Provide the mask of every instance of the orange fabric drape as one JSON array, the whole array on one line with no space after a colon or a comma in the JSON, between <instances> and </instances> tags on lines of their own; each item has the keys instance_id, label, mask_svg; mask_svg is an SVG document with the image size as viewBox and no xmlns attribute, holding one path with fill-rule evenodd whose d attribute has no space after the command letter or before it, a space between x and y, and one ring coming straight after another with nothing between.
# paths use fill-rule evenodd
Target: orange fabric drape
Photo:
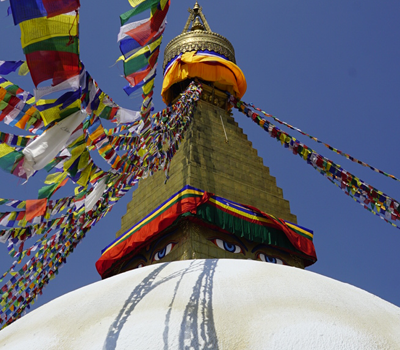
<instances>
[{"instance_id":1,"label":"orange fabric drape","mask_svg":"<svg viewBox=\"0 0 400 350\"><path fill-rule=\"evenodd\" d=\"M193 52L189 52L183 54L180 60L175 61L164 78L161 94L164 102L168 104L172 101L169 92L170 87L176 83L191 78L197 77L203 80L213 82L223 90L233 90L233 94L240 99L245 94L247 87L245 76L238 66L232 62L218 57L197 55Z\"/></svg>"}]
</instances>

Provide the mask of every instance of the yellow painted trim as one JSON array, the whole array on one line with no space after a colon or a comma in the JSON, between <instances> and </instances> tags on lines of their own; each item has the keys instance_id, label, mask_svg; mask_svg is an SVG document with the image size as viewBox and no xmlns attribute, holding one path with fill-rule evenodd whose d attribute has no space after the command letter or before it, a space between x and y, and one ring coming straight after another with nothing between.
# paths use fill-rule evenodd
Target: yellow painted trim
<instances>
[{"instance_id":1,"label":"yellow painted trim","mask_svg":"<svg viewBox=\"0 0 400 350\"><path fill-rule=\"evenodd\" d=\"M111 246L104 251L103 254L104 254L112 248L118 244L128 235L129 235L135 230L146 224L150 221L173 202L177 200L179 198L187 194L195 194L202 195L205 193L193 190L186 190L174 196L170 201L169 201L150 216L143 221L133 227L127 232L117 241Z\"/></svg>"},{"instance_id":2,"label":"yellow painted trim","mask_svg":"<svg viewBox=\"0 0 400 350\"><path fill-rule=\"evenodd\" d=\"M269 219L265 219L267 218L260 217L242 212L230 206L224 204L212 198L210 198L210 202L212 202L228 210L236 213L240 215L256 221L267 223L272 223L274 222Z\"/></svg>"},{"instance_id":3,"label":"yellow painted trim","mask_svg":"<svg viewBox=\"0 0 400 350\"><path fill-rule=\"evenodd\" d=\"M308 236L312 238L313 238L313 234L303 229L298 226L291 224L287 222L285 223L290 227L294 228L295 230L299 231Z\"/></svg>"}]
</instances>

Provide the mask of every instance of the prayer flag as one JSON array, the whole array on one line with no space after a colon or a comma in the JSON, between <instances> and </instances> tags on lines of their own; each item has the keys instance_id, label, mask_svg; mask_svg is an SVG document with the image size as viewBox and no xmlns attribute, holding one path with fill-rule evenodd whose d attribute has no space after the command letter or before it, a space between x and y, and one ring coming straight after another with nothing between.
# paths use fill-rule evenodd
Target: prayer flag
<instances>
[{"instance_id":1,"label":"prayer flag","mask_svg":"<svg viewBox=\"0 0 400 350\"><path fill-rule=\"evenodd\" d=\"M54 16L70 12L78 9L80 5L79 0L10 0L11 9L15 25L28 20L41 17L54 17Z\"/></svg>"},{"instance_id":2,"label":"prayer flag","mask_svg":"<svg viewBox=\"0 0 400 350\"><path fill-rule=\"evenodd\" d=\"M158 4L160 0L129 0L129 1L132 6L136 6L136 7L128 11L121 15L120 14L121 25L123 25L132 17L140 13L157 5Z\"/></svg>"},{"instance_id":3,"label":"prayer flag","mask_svg":"<svg viewBox=\"0 0 400 350\"><path fill-rule=\"evenodd\" d=\"M80 4L79 0L42 0L43 2L44 7L47 12L47 18L52 17L63 14L73 11L77 10L80 6Z\"/></svg>"},{"instance_id":4,"label":"prayer flag","mask_svg":"<svg viewBox=\"0 0 400 350\"><path fill-rule=\"evenodd\" d=\"M31 200L26 200L26 221L30 221L35 217L39 216L43 216L46 212L47 204L47 198L43 198L45 199Z\"/></svg>"},{"instance_id":5,"label":"prayer flag","mask_svg":"<svg viewBox=\"0 0 400 350\"><path fill-rule=\"evenodd\" d=\"M56 37L65 37L65 36L74 38L78 36L78 24L79 16L77 15L64 14L62 15L56 16L49 19L45 18L37 18L20 23L21 33L21 43L23 50L26 46Z\"/></svg>"},{"instance_id":6,"label":"prayer flag","mask_svg":"<svg viewBox=\"0 0 400 350\"><path fill-rule=\"evenodd\" d=\"M0 61L0 74L5 75L10 74L8 73L14 72L25 62L23 61Z\"/></svg>"},{"instance_id":7,"label":"prayer flag","mask_svg":"<svg viewBox=\"0 0 400 350\"><path fill-rule=\"evenodd\" d=\"M158 32L164 23L165 18L169 8L169 1L163 10L157 10L151 18L147 21L137 27L126 32L126 34L135 40L142 46L146 44L158 34Z\"/></svg>"},{"instance_id":8,"label":"prayer flag","mask_svg":"<svg viewBox=\"0 0 400 350\"><path fill-rule=\"evenodd\" d=\"M39 199L43 199L45 198L49 199L57 190L63 186L68 182L68 178L65 178L62 182L53 184L54 185L45 186L40 189L39 188L38 197Z\"/></svg>"}]
</instances>

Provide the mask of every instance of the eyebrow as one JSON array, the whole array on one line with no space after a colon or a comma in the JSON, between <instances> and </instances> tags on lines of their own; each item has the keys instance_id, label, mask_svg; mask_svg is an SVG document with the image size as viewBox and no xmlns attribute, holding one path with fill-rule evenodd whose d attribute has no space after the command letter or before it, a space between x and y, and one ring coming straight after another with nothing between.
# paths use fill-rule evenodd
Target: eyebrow
<instances>
[{"instance_id":1,"label":"eyebrow","mask_svg":"<svg viewBox=\"0 0 400 350\"><path fill-rule=\"evenodd\" d=\"M258 250L262 248L266 248L278 251L280 251L280 250L270 245L264 244L259 244L253 248L251 252L253 253L257 250Z\"/></svg>"},{"instance_id":2,"label":"eyebrow","mask_svg":"<svg viewBox=\"0 0 400 350\"><path fill-rule=\"evenodd\" d=\"M135 255L131 258L123 263L121 266L121 267L125 267L126 265L139 258L143 260L147 263L147 259L144 255L140 254L136 254L138 255Z\"/></svg>"}]
</instances>

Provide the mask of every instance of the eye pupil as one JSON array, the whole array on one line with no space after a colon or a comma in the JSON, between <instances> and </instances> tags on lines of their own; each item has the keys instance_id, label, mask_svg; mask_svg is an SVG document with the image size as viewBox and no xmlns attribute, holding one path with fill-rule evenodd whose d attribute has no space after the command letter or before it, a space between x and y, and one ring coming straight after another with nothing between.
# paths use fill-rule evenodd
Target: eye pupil
<instances>
[{"instance_id":1,"label":"eye pupil","mask_svg":"<svg viewBox=\"0 0 400 350\"><path fill-rule=\"evenodd\" d=\"M231 243L224 242L224 247L227 251L232 252L236 251L235 250L235 245L233 244L229 244Z\"/></svg>"},{"instance_id":2,"label":"eye pupil","mask_svg":"<svg viewBox=\"0 0 400 350\"><path fill-rule=\"evenodd\" d=\"M166 251L166 248L164 248L158 252L158 255L161 260L165 255Z\"/></svg>"},{"instance_id":3,"label":"eye pupil","mask_svg":"<svg viewBox=\"0 0 400 350\"><path fill-rule=\"evenodd\" d=\"M272 263L276 263L276 258L273 257L265 256L266 257L266 261Z\"/></svg>"}]
</instances>

